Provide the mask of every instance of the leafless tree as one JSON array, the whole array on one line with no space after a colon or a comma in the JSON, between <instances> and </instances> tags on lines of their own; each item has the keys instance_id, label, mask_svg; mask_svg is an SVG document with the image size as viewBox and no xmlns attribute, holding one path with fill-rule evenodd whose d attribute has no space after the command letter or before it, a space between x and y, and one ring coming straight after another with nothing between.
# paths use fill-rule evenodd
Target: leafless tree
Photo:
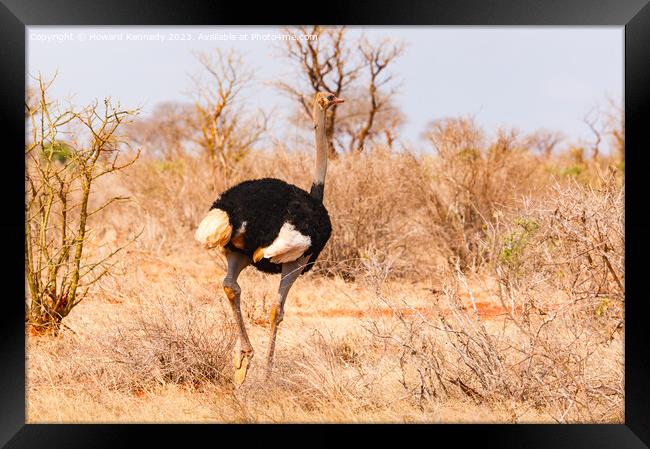
<instances>
[{"instance_id":1,"label":"leafless tree","mask_svg":"<svg viewBox=\"0 0 650 449\"><path fill-rule=\"evenodd\" d=\"M396 87L390 87L394 77L385 70L393 61L403 53L405 47L403 43L395 42L389 39L384 39L374 45L364 38L359 45L359 51L363 57L364 65L368 72L367 96L369 101L365 116L365 120L354 139L356 151L362 152L367 139L374 130L373 125L378 114L387 109L390 104L390 97L396 92Z\"/></svg>"},{"instance_id":2,"label":"leafless tree","mask_svg":"<svg viewBox=\"0 0 650 449\"><path fill-rule=\"evenodd\" d=\"M300 27L296 30L286 29L288 33L317 35L317 40L287 40L283 44L284 55L300 69L302 84L295 85L282 81L276 83L277 87L291 96L297 103L305 120L311 118L311 99L316 92L326 91L349 100L340 115L336 108L331 108L326 119L326 133L328 137L330 157L336 157L338 148L347 148L351 151L362 151L367 140L382 133L390 147L395 140L396 130L403 120L391 98L395 90L393 77L387 69L392 62L403 53L404 44L386 39L373 43L363 37L357 45L349 39L346 27Z\"/></svg>"},{"instance_id":3,"label":"leafless tree","mask_svg":"<svg viewBox=\"0 0 650 449\"><path fill-rule=\"evenodd\" d=\"M297 101L307 120L311 118L312 99L314 94L320 91L327 91L339 97L357 77L362 67L361 61L355 60L354 52L346 40L346 27L324 27L315 25L310 27L302 26L297 29L297 33L305 35L315 35L317 39L299 40L286 40L284 49L286 57L300 67L301 73L305 82L304 85L295 86L282 81L275 83L278 87ZM334 127L336 120L337 107L328 108L326 119L326 132L330 157L336 157L336 150L334 146ZM286 29L286 33L292 33L292 29Z\"/></svg>"},{"instance_id":4,"label":"leafless tree","mask_svg":"<svg viewBox=\"0 0 650 449\"><path fill-rule=\"evenodd\" d=\"M186 150L186 145L192 138L190 123L194 106L186 104L173 102L164 102L155 106L149 117L133 122L128 130L128 135L132 142L144 148L146 153L166 159L173 159L182 156Z\"/></svg>"},{"instance_id":5,"label":"leafless tree","mask_svg":"<svg viewBox=\"0 0 650 449\"><path fill-rule=\"evenodd\" d=\"M600 151L600 146L602 142L603 127L601 113L597 109L593 109L583 117L583 121L589 128L593 135L593 139L590 144L592 157L595 161L599 159Z\"/></svg>"},{"instance_id":6,"label":"leafless tree","mask_svg":"<svg viewBox=\"0 0 650 449\"><path fill-rule=\"evenodd\" d=\"M357 152L361 130L368 124L369 116L371 109L371 103L366 86L356 86L355 89L351 89L345 94L345 98L350 100L339 113L335 136L335 141L338 148L343 148L350 152ZM372 125L365 138L364 148L368 142L385 144L388 148L392 148L397 140L399 129L404 124L404 117L399 108L390 96L374 113L372 120Z\"/></svg>"},{"instance_id":7,"label":"leafless tree","mask_svg":"<svg viewBox=\"0 0 650 449\"><path fill-rule=\"evenodd\" d=\"M584 116L583 121L589 128L593 136L589 144L591 148L592 156L595 161L599 158L603 141L609 138L610 144L612 149L617 152L621 161L625 161L624 110L613 98L607 98L605 106L595 107Z\"/></svg>"},{"instance_id":8,"label":"leafless tree","mask_svg":"<svg viewBox=\"0 0 650 449\"><path fill-rule=\"evenodd\" d=\"M206 53L198 54L197 58L209 76L209 80L205 82L198 76L194 77L196 88L193 94L194 99L195 113L190 125L196 131L194 140L210 160L218 162L226 171L253 148L267 130L268 117L262 110L253 115L245 114L240 102L242 91L247 88L253 77L253 72L247 67L239 54L233 50L226 52L218 50L210 54Z\"/></svg>"},{"instance_id":9,"label":"leafless tree","mask_svg":"<svg viewBox=\"0 0 650 449\"><path fill-rule=\"evenodd\" d=\"M607 103L607 111L605 114L605 122L607 125L607 130L614 148L617 152L621 161L625 162L625 131L624 110L622 106L612 98L608 98Z\"/></svg>"},{"instance_id":10,"label":"leafless tree","mask_svg":"<svg viewBox=\"0 0 650 449\"><path fill-rule=\"evenodd\" d=\"M542 129L530 134L524 138L524 144L533 151L541 155L544 159L548 159L551 155L553 151L557 146L566 137L560 132Z\"/></svg>"}]
</instances>

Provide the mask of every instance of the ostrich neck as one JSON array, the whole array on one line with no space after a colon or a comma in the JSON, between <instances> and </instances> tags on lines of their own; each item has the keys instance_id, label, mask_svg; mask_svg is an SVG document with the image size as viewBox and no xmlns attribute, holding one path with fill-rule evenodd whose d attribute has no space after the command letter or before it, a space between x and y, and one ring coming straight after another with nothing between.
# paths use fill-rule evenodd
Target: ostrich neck
<instances>
[{"instance_id":1,"label":"ostrich neck","mask_svg":"<svg viewBox=\"0 0 650 449\"><path fill-rule=\"evenodd\" d=\"M313 109L313 117L315 134L316 156L316 162L313 183L311 189L311 195L316 198L322 201L323 195L324 184L327 168L327 157L328 149L327 140L325 132L325 111L321 109L319 105L315 102Z\"/></svg>"}]
</instances>

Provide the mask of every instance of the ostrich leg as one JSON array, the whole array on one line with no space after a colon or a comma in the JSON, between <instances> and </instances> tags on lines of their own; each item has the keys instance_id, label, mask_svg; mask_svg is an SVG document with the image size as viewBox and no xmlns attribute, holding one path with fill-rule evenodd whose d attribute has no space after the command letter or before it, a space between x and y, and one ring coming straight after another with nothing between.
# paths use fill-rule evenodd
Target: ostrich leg
<instances>
[{"instance_id":1,"label":"ostrich leg","mask_svg":"<svg viewBox=\"0 0 650 449\"><path fill-rule=\"evenodd\" d=\"M270 378L275 347L275 343L278 327L283 319L284 306L289 290L302 271L310 257L305 255L295 261L282 264L282 271L280 284L278 292L278 302L271 307L270 318L271 332L267 360L266 378Z\"/></svg>"},{"instance_id":2,"label":"ostrich leg","mask_svg":"<svg viewBox=\"0 0 650 449\"><path fill-rule=\"evenodd\" d=\"M223 281L223 288L233 311L239 330L240 352L234 356L234 364L235 368L234 379L237 385L244 383L249 364L254 354L254 351L247 334L241 313L240 304L240 297L241 289L237 282L237 279L242 270L250 263L247 257L243 254L235 252L226 252L227 266L227 274Z\"/></svg>"}]
</instances>

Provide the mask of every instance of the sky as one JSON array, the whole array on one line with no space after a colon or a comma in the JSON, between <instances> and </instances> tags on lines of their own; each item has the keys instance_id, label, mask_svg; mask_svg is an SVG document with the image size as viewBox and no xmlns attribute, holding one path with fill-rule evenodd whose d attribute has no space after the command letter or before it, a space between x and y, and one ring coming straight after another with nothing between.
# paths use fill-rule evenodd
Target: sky
<instances>
[{"instance_id":1,"label":"sky","mask_svg":"<svg viewBox=\"0 0 650 449\"><path fill-rule=\"evenodd\" d=\"M372 41L388 37L406 42L405 54L394 63L393 71L401 85L394 99L407 118L400 138L413 149L424 146L422 133L431 121L447 117L473 115L478 124L493 132L498 126L514 127L526 133L542 128L562 132L570 141L590 139L590 130L582 119L595 107L605 104L608 97L622 105L624 54L623 27L455 27L406 26L402 27L349 27L349 37L354 41L364 35ZM156 103L167 101L190 101L188 93L193 85L191 75L202 72L195 54L221 48L237 48L256 75L246 97L247 104L277 111L272 131L281 136L279 128L287 126L286 118L295 106L286 96L272 87L271 82L280 79L288 82L297 79L297 70L281 57L277 37L283 32L277 27L55 27L29 26L27 30L27 74L49 77L59 71L51 93L56 98L71 97L76 104L81 105L109 96L127 107L141 106L143 115L149 114Z\"/></svg>"}]
</instances>

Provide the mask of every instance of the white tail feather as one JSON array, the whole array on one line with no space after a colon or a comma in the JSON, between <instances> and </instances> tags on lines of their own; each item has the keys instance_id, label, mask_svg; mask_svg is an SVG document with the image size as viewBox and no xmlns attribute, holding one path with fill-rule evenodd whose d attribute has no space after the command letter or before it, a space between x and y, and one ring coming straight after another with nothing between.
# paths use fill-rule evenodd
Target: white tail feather
<instances>
[{"instance_id":1,"label":"white tail feather","mask_svg":"<svg viewBox=\"0 0 650 449\"><path fill-rule=\"evenodd\" d=\"M208 249L220 246L224 246L229 242L232 231L232 226L230 223L228 215L225 211L218 209L212 209L200 223L195 233L196 240Z\"/></svg>"}]
</instances>

